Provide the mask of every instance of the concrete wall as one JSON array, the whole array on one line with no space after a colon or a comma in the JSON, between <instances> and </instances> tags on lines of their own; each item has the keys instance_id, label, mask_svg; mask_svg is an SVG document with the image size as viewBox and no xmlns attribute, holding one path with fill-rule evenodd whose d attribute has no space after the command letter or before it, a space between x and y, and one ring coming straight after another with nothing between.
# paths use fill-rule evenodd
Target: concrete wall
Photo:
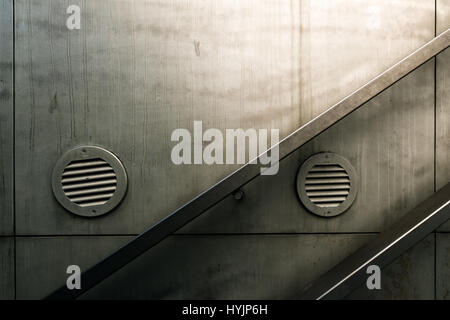
<instances>
[{"instance_id":1,"label":"concrete wall","mask_svg":"<svg viewBox=\"0 0 450 320\"><path fill-rule=\"evenodd\" d=\"M15 299L15 285L14 262L14 238L10 237L0 237L0 299Z\"/></svg>"},{"instance_id":2,"label":"concrete wall","mask_svg":"<svg viewBox=\"0 0 450 320\"><path fill-rule=\"evenodd\" d=\"M394 222L416 204L433 193L434 183L433 156L434 84L434 61L430 61L372 100L348 117L282 162L279 175L257 178L242 188L246 196L238 202L231 195L186 227L111 277L83 297L88 299L105 298L156 298L160 299L181 298L287 298L366 242L375 234ZM90 256L109 251L117 237L77 237L27 238L18 240L18 260L26 262L24 268L18 267L18 297L23 298L35 298L43 296L66 278L65 269L69 264L89 265ZM361 182L358 199L350 210L343 215L333 219L322 219L308 213L299 203L294 187L297 169L307 156L324 149L345 155L355 166ZM432 299L435 295L435 234L427 238L383 271L383 290L374 294L361 287L351 298L385 298ZM34 285L32 290L28 289L29 283L37 280L44 285ZM60 271L51 275L46 271L52 267ZM422 152L425 146L431 146L429 152ZM38 270L38 278L32 270Z\"/></svg>"},{"instance_id":3,"label":"concrete wall","mask_svg":"<svg viewBox=\"0 0 450 320\"><path fill-rule=\"evenodd\" d=\"M17 235L0 239L0 298L40 298L65 282L67 265L78 264L83 270L232 171L237 166L174 166L170 160L172 129L191 126L194 120L202 120L206 128L280 128L282 138L445 29L450 5L449 0L429 0L387 1L205 1L139 1L123 0L71 1L82 8L82 29L70 31L65 27L67 2L15 0L15 110L12 103L12 0L1 0L0 22L2 42L11 44L0 48L0 83L10 94L0 99L0 152L0 220L0 235ZM286 298L352 252L447 182L449 142L448 51L427 63L283 161L278 176L257 178L242 188L246 196L239 202L230 197L87 294L82 298ZM65 151L79 144L98 144L117 154L127 168L130 184L125 201L113 212L101 218L83 219L68 213L54 200L49 180L54 163ZM348 157L357 170L360 182L358 198L350 210L336 219L320 219L307 212L298 201L294 186L297 169L306 158L317 151L332 151ZM349 298L446 298L449 285L446 253L448 225L424 240L383 271L383 290L374 295L363 288ZM13 172L15 172L15 204L13 200ZM13 164L13 145L17 161Z\"/></svg>"},{"instance_id":4,"label":"concrete wall","mask_svg":"<svg viewBox=\"0 0 450 320\"><path fill-rule=\"evenodd\" d=\"M70 31L65 27L66 2L18 0L16 4L16 83L21 85L16 89L16 153L22 155L16 161L16 190L20 190L16 213L17 233L26 235L83 234L137 234L231 172L237 166L175 166L170 160L172 130L182 127L191 128L194 120L203 120L205 128L280 128L282 138L434 36L434 1L372 1L370 5L359 1L305 1L300 2L280 1L199 1L181 2L116 0L82 1L82 30ZM62 153L79 144L97 144L111 150L123 161L129 175L130 183L127 198L113 214L94 220L79 219L69 214L54 200L48 178L55 163ZM197 52L194 43L199 43Z\"/></svg>"},{"instance_id":5,"label":"concrete wall","mask_svg":"<svg viewBox=\"0 0 450 320\"><path fill-rule=\"evenodd\" d=\"M437 57L436 62L436 146L436 188L438 189L442 187L450 181L450 94L448 89L450 81L450 50L448 49ZM450 28L450 0L438 0L437 3L438 12L437 17L437 32L439 33ZM450 231L450 221L439 230Z\"/></svg>"},{"instance_id":6,"label":"concrete wall","mask_svg":"<svg viewBox=\"0 0 450 320\"><path fill-rule=\"evenodd\" d=\"M450 51L448 48L436 58L436 131L436 189L438 189L450 182L450 94L448 89L450 82ZM450 231L450 222L447 222L440 230Z\"/></svg>"},{"instance_id":7,"label":"concrete wall","mask_svg":"<svg viewBox=\"0 0 450 320\"><path fill-rule=\"evenodd\" d=\"M0 105L0 299L14 299L15 295L14 278L14 238L10 236L14 235L14 204L13 200L14 190L13 180L14 168L13 116L13 14L12 1L8 0L1 0L0 3Z\"/></svg>"},{"instance_id":8,"label":"concrete wall","mask_svg":"<svg viewBox=\"0 0 450 320\"><path fill-rule=\"evenodd\" d=\"M448 49L436 58L436 88L437 92L436 99L436 134L437 138L436 159L436 184L437 188L441 187L450 181L450 100L450 96L448 88L450 83L450 50ZM450 300L450 239L450 222L447 222L440 230L448 233L436 233L436 298ZM437 17L437 31L441 32L450 27L450 0L438 0L437 3L438 12Z\"/></svg>"},{"instance_id":9,"label":"concrete wall","mask_svg":"<svg viewBox=\"0 0 450 320\"><path fill-rule=\"evenodd\" d=\"M0 0L0 42L2 45L0 47L0 236L13 234L13 165L13 89L13 33L12 10L12 2L8 0Z\"/></svg>"}]
</instances>

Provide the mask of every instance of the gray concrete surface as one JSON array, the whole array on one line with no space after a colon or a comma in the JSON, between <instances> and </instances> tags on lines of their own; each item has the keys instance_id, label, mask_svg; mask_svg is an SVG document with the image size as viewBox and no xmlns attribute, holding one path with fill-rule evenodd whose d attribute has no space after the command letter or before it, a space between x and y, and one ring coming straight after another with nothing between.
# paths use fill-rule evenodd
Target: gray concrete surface
<instances>
[{"instance_id":1,"label":"gray concrete surface","mask_svg":"<svg viewBox=\"0 0 450 320\"><path fill-rule=\"evenodd\" d=\"M370 236L360 235L224 235L220 236L172 236L86 294L83 298L94 299L118 299L122 298L145 299L280 299L291 297L307 283L351 253L364 243L370 240Z\"/></svg>"},{"instance_id":2,"label":"gray concrete surface","mask_svg":"<svg viewBox=\"0 0 450 320\"><path fill-rule=\"evenodd\" d=\"M436 286L436 298L440 300L450 300L450 233L437 233L436 236Z\"/></svg>"},{"instance_id":3,"label":"gray concrete surface","mask_svg":"<svg viewBox=\"0 0 450 320\"><path fill-rule=\"evenodd\" d=\"M75 0L82 7L82 29L70 31L65 27L67 2L16 0L16 79L15 130L16 140L16 220L18 233L32 237L17 237L17 253L14 257L14 238L0 237L0 299L14 299L14 259L17 263L17 298L38 299L65 282L67 265L79 264L83 270L131 239L128 235L140 232L233 170L237 166L175 166L170 163L171 131L182 126L191 129L193 120L203 120L205 128L280 128L283 137L433 37L448 28L450 0L437 0L436 22L434 0L387 1L330 0L290 1L195 1L169 3L163 0ZM433 192L434 183L443 184L448 170L448 50L436 59L436 116L434 120L434 61L426 64L282 162L279 176L258 178L244 187L245 195L242 201L227 198L184 230L164 241L82 298L286 298L366 242L372 235L336 234L282 234L301 232L379 232ZM124 162L130 178L129 194L119 208L104 218L84 219L68 214L53 198L50 185L51 170L62 152L78 144L97 144L110 149ZM306 212L296 197L294 185L297 168L310 155L319 151L334 151L347 157L357 169L361 183L358 198L353 208L337 219L320 219ZM449 276L448 234L437 233L436 275L434 271L434 243L432 235L385 269L382 293L355 292L352 298L433 298L434 286L429 283L436 277L436 298L448 298ZM0 46L0 234L13 234L12 93L12 0L0 0L0 40L7 45ZM436 173L434 177L434 124L436 120Z\"/></svg>"},{"instance_id":4,"label":"gray concrete surface","mask_svg":"<svg viewBox=\"0 0 450 320\"><path fill-rule=\"evenodd\" d=\"M436 57L436 188L438 189L450 182L450 94L449 90L450 84L450 49L448 49ZM450 222L446 222L439 230L450 231Z\"/></svg>"},{"instance_id":5,"label":"gray concrete surface","mask_svg":"<svg viewBox=\"0 0 450 320\"><path fill-rule=\"evenodd\" d=\"M10 237L0 237L0 300L6 300L14 299L15 295L14 270L14 238Z\"/></svg>"},{"instance_id":6,"label":"gray concrete surface","mask_svg":"<svg viewBox=\"0 0 450 320\"><path fill-rule=\"evenodd\" d=\"M33 237L17 238L16 266L17 278L17 299L42 299L58 287L64 284L69 276L66 272L69 265L78 265L82 271L86 269L131 239L131 237L118 236L112 237L100 237L96 236L86 237L79 236L75 237Z\"/></svg>"},{"instance_id":7,"label":"gray concrete surface","mask_svg":"<svg viewBox=\"0 0 450 320\"><path fill-rule=\"evenodd\" d=\"M434 62L430 61L373 99L356 111L281 162L278 176L259 176L242 188L246 196L240 201L236 201L230 196L180 231L184 233L196 232L203 233L216 232L220 233L233 232L377 232L381 231L433 193L434 181ZM329 219L320 218L308 212L299 201L295 186L298 168L309 156L320 151L328 151L335 152L347 158L356 169L359 180L359 189L355 202L349 210L340 216Z\"/></svg>"},{"instance_id":8,"label":"gray concrete surface","mask_svg":"<svg viewBox=\"0 0 450 320\"><path fill-rule=\"evenodd\" d=\"M82 29L70 31L65 27L66 2L17 0L16 5L16 84L16 153L21 155L16 164L17 205L17 231L21 234L88 234L137 233L166 215L230 172L236 166L174 166L170 160L170 135L173 129L183 127L191 128L193 120L203 120L205 128L279 128L283 137L351 92L434 36L434 0L412 0L391 5L391 1L301 1L301 7L289 1L234 1L191 1L187 3L169 4L165 1L82 1ZM49 179L54 163L65 150L82 143L101 145L117 154L124 163L130 178L128 194L121 206L106 218L88 220L76 218L61 208L52 196Z\"/></svg>"},{"instance_id":9,"label":"gray concrete surface","mask_svg":"<svg viewBox=\"0 0 450 320\"><path fill-rule=\"evenodd\" d=\"M450 1L448 0L436 0L436 28L437 34L438 34L444 31L449 28L450 28Z\"/></svg>"},{"instance_id":10,"label":"gray concrete surface","mask_svg":"<svg viewBox=\"0 0 450 320\"><path fill-rule=\"evenodd\" d=\"M381 290L369 290L365 284L351 294L347 299L382 300L427 300L434 299L435 291L435 235L431 234L426 238L407 251L389 265L381 270Z\"/></svg>"},{"instance_id":11,"label":"gray concrete surface","mask_svg":"<svg viewBox=\"0 0 450 320\"><path fill-rule=\"evenodd\" d=\"M13 235L13 136L13 80L12 76L13 64L13 33L12 10L11 1L7 0L0 0L0 102L0 235Z\"/></svg>"}]
</instances>

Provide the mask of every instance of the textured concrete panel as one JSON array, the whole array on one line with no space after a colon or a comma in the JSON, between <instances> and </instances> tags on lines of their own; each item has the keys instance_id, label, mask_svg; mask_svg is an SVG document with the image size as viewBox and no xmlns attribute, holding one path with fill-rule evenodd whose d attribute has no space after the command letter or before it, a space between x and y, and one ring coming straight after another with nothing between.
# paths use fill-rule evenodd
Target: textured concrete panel
<instances>
[{"instance_id":1,"label":"textured concrete panel","mask_svg":"<svg viewBox=\"0 0 450 320\"><path fill-rule=\"evenodd\" d=\"M4 237L0 237L0 300L10 299L14 299L14 246L14 242L13 238Z\"/></svg>"},{"instance_id":2,"label":"textured concrete panel","mask_svg":"<svg viewBox=\"0 0 450 320\"><path fill-rule=\"evenodd\" d=\"M82 298L89 299L288 299L304 287L308 282L313 280L369 240L373 236L361 235L240 235L222 236L172 236L85 294Z\"/></svg>"},{"instance_id":3,"label":"textured concrete panel","mask_svg":"<svg viewBox=\"0 0 450 320\"><path fill-rule=\"evenodd\" d=\"M434 181L434 62L430 61L422 66L376 97L281 162L278 176L259 176L243 187L245 195L241 201L236 201L231 195L180 231L184 233L195 232L235 232L239 233L252 232L380 232L433 193ZM356 169L359 181L359 190L353 206L346 212L339 216L327 219L315 216L307 211L299 201L296 191L296 176L300 165L311 155L323 151L335 152L347 158Z\"/></svg>"},{"instance_id":4,"label":"textured concrete panel","mask_svg":"<svg viewBox=\"0 0 450 320\"><path fill-rule=\"evenodd\" d=\"M66 272L68 265L78 265L83 271L103 258L131 239L131 237L45 237L39 238L33 237L17 238L17 255L16 259L17 263L16 269L17 275L17 299L40 299L44 297L60 286L64 284L69 276Z\"/></svg>"},{"instance_id":5,"label":"textured concrete panel","mask_svg":"<svg viewBox=\"0 0 450 320\"><path fill-rule=\"evenodd\" d=\"M450 182L450 89L450 49L448 49L436 57L436 187L438 189ZM446 222L439 230L443 230L450 231L450 222Z\"/></svg>"},{"instance_id":6,"label":"textured concrete panel","mask_svg":"<svg viewBox=\"0 0 450 320\"><path fill-rule=\"evenodd\" d=\"M71 1L81 6L81 30L68 30L65 25L67 3L62 1L39 1L17 0L16 5L16 154L20 156L16 162L17 228L20 234L59 234L136 233L159 220L231 171L236 166L176 166L171 164L170 151L174 144L170 140L171 130L182 127L191 128L193 120L203 120L205 128L280 128L283 137L387 68L434 36L434 0L393 1L389 0L263 1L193 1L183 2L119 0ZM117 154L124 163L130 178L128 194L121 206L108 216L98 219L82 219L72 216L59 206L52 196L50 185L51 170L63 152L79 144L101 145ZM405 196L417 196L411 189L422 189L421 180L417 186L408 185ZM394 195L389 206L408 207ZM423 166L420 157L417 166L410 172L415 174ZM423 139L411 133L410 138L423 144ZM358 145L362 153L368 145ZM423 117L428 124L428 113Z\"/></svg>"},{"instance_id":7,"label":"textured concrete panel","mask_svg":"<svg viewBox=\"0 0 450 320\"><path fill-rule=\"evenodd\" d=\"M450 1L448 0L436 0L436 28L437 34L439 34L446 30L450 27Z\"/></svg>"},{"instance_id":8,"label":"textured concrete panel","mask_svg":"<svg viewBox=\"0 0 450 320\"><path fill-rule=\"evenodd\" d=\"M12 81L13 41L12 0L0 0L0 96L0 235L13 235L13 137L13 85Z\"/></svg>"},{"instance_id":9,"label":"textured concrete panel","mask_svg":"<svg viewBox=\"0 0 450 320\"><path fill-rule=\"evenodd\" d=\"M351 294L348 299L368 299L387 300L402 299L415 300L434 299L435 282L434 259L435 241L434 234L432 234L404 253L388 266L381 270L381 290L369 290L365 284Z\"/></svg>"},{"instance_id":10,"label":"textured concrete panel","mask_svg":"<svg viewBox=\"0 0 450 320\"><path fill-rule=\"evenodd\" d=\"M440 300L450 300L450 233L437 233L436 236L436 298Z\"/></svg>"}]
</instances>

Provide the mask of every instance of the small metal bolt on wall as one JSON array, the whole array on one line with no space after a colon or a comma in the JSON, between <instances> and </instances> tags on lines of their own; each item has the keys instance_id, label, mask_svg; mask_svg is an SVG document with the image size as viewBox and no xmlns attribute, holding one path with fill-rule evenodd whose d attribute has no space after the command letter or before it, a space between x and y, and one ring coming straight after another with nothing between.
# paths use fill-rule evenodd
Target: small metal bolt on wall
<instances>
[{"instance_id":1,"label":"small metal bolt on wall","mask_svg":"<svg viewBox=\"0 0 450 320\"><path fill-rule=\"evenodd\" d=\"M243 199L244 195L244 192L242 190L238 190L236 191L235 191L233 195L234 199L238 201Z\"/></svg>"}]
</instances>

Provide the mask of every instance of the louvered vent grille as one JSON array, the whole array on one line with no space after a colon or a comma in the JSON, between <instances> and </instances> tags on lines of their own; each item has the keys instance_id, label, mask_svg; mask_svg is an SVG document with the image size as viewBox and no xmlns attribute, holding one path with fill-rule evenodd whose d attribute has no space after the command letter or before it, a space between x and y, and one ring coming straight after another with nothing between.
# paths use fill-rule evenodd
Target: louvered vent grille
<instances>
[{"instance_id":1,"label":"louvered vent grille","mask_svg":"<svg viewBox=\"0 0 450 320\"><path fill-rule=\"evenodd\" d=\"M97 217L105 214L111 211L117 207L125 196L127 190L128 180L125 168L117 156L105 149L97 146L79 146L66 152L56 163L52 173L52 187L55 197L58 201L65 209L74 214L85 217Z\"/></svg>"},{"instance_id":2,"label":"louvered vent grille","mask_svg":"<svg viewBox=\"0 0 450 320\"><path fill-rule=\"evenodd\" d=\"M113 195L117 186L117 177L112 167L105 161L101 159L91 159L87 160L82 160L72 161L63 171L61 182L64 193L70 201L82 207L87 207L105 204Z\"/></svg>"},{"instance_id":3,"label":"louvered vent grille","mask_svg":"<svg viewBox=\"0 0 450 320\"><path fill-rule=\"evenodd\" d=\"M309 211L317 215L325 217L332 217L341 214L351 206L355 199L357 191L357 180L356 171L348 160L341 156L330 152L324 152L313 155L309 158L300 166L297 178L297 192L302 203Z\"/></svg>"},{"instance_id":4,"label":"louvered vent grille","mask_svg":"<svg viewBox=\"0 0 450 320\"><path fill-rule=\"evenodd\" d=\"M309 198L316 206L323 207L336 207L346 200L349 194L350 188L350 177L344 168L338 164L317 164L307 174L305 182L305 187L306 193Z\"/></svg>"}]
</instances>

